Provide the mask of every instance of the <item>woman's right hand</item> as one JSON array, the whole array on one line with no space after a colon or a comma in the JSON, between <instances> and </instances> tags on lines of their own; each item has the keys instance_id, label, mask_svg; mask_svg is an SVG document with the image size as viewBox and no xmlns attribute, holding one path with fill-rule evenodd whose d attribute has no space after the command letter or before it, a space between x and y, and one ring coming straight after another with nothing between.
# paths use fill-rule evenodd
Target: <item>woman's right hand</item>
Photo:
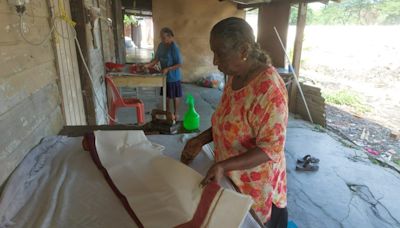
<instances>
[{"instance_id":1,"label":"woman's right hand","mask_svg":"<svg viewBox=\"0 0 400 228\"><path fill-rule=\"evenodd\" d=\"M195 137L195 138L190 139L186 144L181 154L181 162L187 165L188 164L193 160L198 153L202 150L202 146L203 146L199 140Z\"/></svg>"}]
</instances>

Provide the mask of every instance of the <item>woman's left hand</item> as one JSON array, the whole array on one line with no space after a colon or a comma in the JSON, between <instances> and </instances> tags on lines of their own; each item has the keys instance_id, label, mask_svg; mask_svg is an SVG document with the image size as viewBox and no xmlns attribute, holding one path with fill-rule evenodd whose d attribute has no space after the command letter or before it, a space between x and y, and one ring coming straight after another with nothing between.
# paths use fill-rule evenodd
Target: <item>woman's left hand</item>
<instances>
[{"instance_id":1,"label":"woman's left hand","mask_svg":"<svg viewBox=\"0 0 400 228\"><path fill-rule=\"evenodd\" d=\"M168 73L169 69L168 68L164 68L163 70L162 68L162 74L166 75Z\"/></svg>"},{"instance_id":2,"label":"woman's left hand","mask_svg":"<svg viewBox=\"0 0 400 228\"><path fill-rule=\"evenodd\" d=\"M224 171L225 173L223 166L219 163L215 163L208 171L206 177L202 180L201 185L204 186L208 184L213 181L215 181L219 185L224 175Z\"/></svg>"}]
</instances>

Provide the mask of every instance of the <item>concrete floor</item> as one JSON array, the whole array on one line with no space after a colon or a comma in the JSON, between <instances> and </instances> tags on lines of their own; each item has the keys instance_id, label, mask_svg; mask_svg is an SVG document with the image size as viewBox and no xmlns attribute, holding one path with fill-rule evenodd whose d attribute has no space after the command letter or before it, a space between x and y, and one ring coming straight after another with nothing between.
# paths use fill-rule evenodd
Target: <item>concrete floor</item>
<instances>
[{"instance_id":1,"label":"concrete floor","mask_svg":"<svg viewBox=\"0 0 400 228\"><path fill-rule=\"evenodd\" d=\"M288 201L289 219L294 221L300 227L361 227L365 228L372 227L400 227L400 174L388 168L383 167L370 161L364 152L352 147L342 139L331 133L320 129L306 122L291 117L289 120L285 152L287 161L288 185ZM196 101L196 108L201 117L201 130L207 129L210 125L210 117L213 113L213 109L218 103L221 92L215 89L203 88L186 84L184 88L184 94L192 93ZM295 171L296 159L302 157L307 154L312 154L320 159L319 171L309 173ZM139 97L145 101L145 108L148 112L161 103L161 98L155 95L155 91L145 91L148 93L140 93ZM118 113L119 121L124 123L133 122L136 118L132 110L122 110ZM183 103L179 110L182 119L186 107ZM150 120L149 114L145 119Z\"/></svg>"},{"instance_id":2,"label":"concrete floor","mask_svg":"<svg viewBox=\"0 0 400 228\"><path fill-rule=\"evenodd\" d=\"M138 48L137 47L130 49L126 49L126 62L129 63L147 63L151 61L152 59L153 48Z\"/></svg>"}]
</instances>

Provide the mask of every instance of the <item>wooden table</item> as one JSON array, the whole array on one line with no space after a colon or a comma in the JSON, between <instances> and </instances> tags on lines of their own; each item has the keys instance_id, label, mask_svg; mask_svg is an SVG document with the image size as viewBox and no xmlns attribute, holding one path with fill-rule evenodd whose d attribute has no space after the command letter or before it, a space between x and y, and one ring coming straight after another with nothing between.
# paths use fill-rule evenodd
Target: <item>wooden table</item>
<instances>
[{"instance_id":1,"label":"wooden table","mask_svg":"<svg viewBox=\"0 0 400 228\"><path fill-rule=\"evenodd\" d=\"M161 74L140 74L118 73L108 73L108 75L112 76L113 81L116 86L119 87L162 87L163 93L163 110L166 111L166 76Z\"/></svg>"},{"instance_id":2,"label":"wooden table","mask_svg":"<svg viewBox=\"0 0 400 228\"><path fill-rule=\"evenodd\" d=\"M68 126L64 126L58 134L59 135L64 135L70 137L75 137L84 136L85 134L100 130L102 131L106 131L135 130L142 130L147 135L159 135L162 133L156 128L154 128L151 122L149 122L144 125L140 126L136 125L121 124L115 125L84 125ZM199 130L193 131L188 131L184 129L181 124L181 127L176 134L172 134L174 135L179 134L195 133L199 133L200 131ZM165 133L163 133L163 135L168 135Z\"/></svg>"}]
</instances>

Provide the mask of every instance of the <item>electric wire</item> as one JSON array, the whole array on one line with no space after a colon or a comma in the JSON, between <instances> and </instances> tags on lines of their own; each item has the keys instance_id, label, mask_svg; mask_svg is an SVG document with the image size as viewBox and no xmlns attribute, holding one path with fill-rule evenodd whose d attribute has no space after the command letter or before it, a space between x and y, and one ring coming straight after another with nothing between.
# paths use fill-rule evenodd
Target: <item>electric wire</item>
<instances>
[{"instance_id":1,"label":"electric wire","mask_svg":"<svg viewBox=\"0 0 400 228\"><path fill-rule=\"evenodd\" d=\"M20 19L19 22L19 29L21 37L24 41L31 45L36 46L41 46L47 41L50 39L52 34L55 29L55 24L53 19L52 18L52 23L51 28L48 34L46 34L45 38L39 42L30 41L25 35L24 28L24 23L23 18L25 13L20 13L22 14L19 14Z\"/></svg>"},{"instance_id":2,"label":"electric wire","mask_svg":"<svg viewBox=\"0 0 400 228\"><path fill-rule=\"evenodd\" d=\"M44 39L39 42L35 42L28 39L24 34L24 17L23 19L25 13L20 13L19 16L20 17L19 24L19 29L22 39L27 43L34 46L42 46L46 41L50 40L51 36L54 32L63 39L68 40L74 40L75 43L78 50L79 56L81 59L85 69L89 77L91 85L94 90L95 86L95 83L87 63L85 59L83 54L82 49L77 38L77 33L74 26L70 23L67 22L72 21L70 18L66 18L60 16L56 16L51 19L51 28L48 34L46 34ZM107 119L121 125L132 126L131 124L120 123L114 118L109 115L107 110L105 109L96 92L97 91L93 91L94 96L97 104L103 112L107 115ZM57 30L56 25L56 19L66 23L73 33L71 38L69 32L67 37L62 34ZM105 20L108 24L110 22L106 19L99 16L99 19Z\"/></svg>"}]
</instances>

